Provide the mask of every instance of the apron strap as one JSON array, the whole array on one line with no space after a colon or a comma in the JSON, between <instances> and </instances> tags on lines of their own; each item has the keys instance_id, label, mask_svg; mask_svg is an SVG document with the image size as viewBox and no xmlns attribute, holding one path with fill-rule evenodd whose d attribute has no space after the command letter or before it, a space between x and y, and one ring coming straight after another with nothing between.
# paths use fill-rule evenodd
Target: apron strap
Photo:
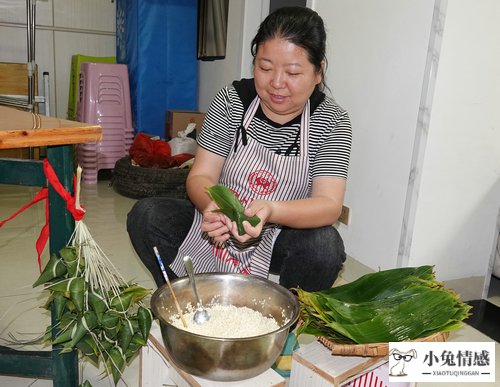
<instances>
[{"instance_id":1,"label":"apron strap","mask_svg":"<svg viewBox=\"0 0 500 387\"><path fill-rule=\"evenodd\" d=\"M290 155L293 149L299 146L298 143L299 135L300 137L300 144L303 144L299 149L299 156L303 157L307 157L309 146L309 140L308 131L310 119L310 101L308 100L304 108L304 110L301 116L301 126L294 141L285 152L286 156ZM247 130L260 104L260 99L258 94L254 99L245 113L241 124L238 128L236 132L234 147L234 150L236 154L240 136L241 134L242 145L246 146L248 141L247 136Z\"/></svg>"},{"instance_id":2,"label":"apron strap","mask_svg":"<svg viewBox=\"0 0 500 387\"><path fill-rule=\"evenodd\" d=\"M289 156L294 148L299 148L299 157L306 157L308 153L309 145L309 139L308 132L310 117L310 101L308 100L304 108L304 110L301 116L301 125L297 133L293 143L289 146L285 152L285 156ZM300 141L301 147L299 147L299 137Z\"/></svg>"},{"instance_id":3,"label":"apron strap","mask_svg":"<svg viewBox=\"0 0 500 387\"><path fill-rule=\"evenodd\" d=\"M237 128L234 146L234 152L236 153L239 141L240 133L243 146L246 146L248 142L247 135L247 131L250 124L259 106L260 98L256 96L245 113L241 125Z\"/></svg>"}]
</instances>

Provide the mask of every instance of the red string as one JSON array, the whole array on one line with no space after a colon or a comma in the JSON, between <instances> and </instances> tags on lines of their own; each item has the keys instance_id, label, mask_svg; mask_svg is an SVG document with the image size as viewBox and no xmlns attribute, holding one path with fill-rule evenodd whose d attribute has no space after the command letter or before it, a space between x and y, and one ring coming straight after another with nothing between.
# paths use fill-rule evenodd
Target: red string
<instances>
[{"instance_id":1,"label":"red string","mask_svg":"<svg viewBox=\"0 0 500 387\"><path fill-rule=\"evenodd\" d=\"M45 223L41 230L36 242L35 245L37 253L37 260L40 272L42 272L41 259L41 255L45 247L50 234L49 223L49 211L48 188L44 187L37 193L31 202L22 207L8 218L0 222L0 229L6 222L11 220L34 204L42 200L45 200ZM82 219L85 213L84 208L78 209L76 207L76 200L61 184L55 172L47 159L44 159L43 164L43 169L48 181L54 189L66 202L66 208L72 215L76 222ZM74 177L74 185L76 188L76 177Z\"/></svg>"},{"instance_id":2,"label":"red string","mask_svg":"<svg viewBox=\"0 0 500 387\"><path fill-rule=\"evenodd\" d=\"M85 213L84 209L77 209L75 205L75 198L71 196L69 192L63 187L58 178L55 172L49 162L48 159L44 159L43 166L44 172L49 182L53 187L56 192L65 200L66 204L66 208L72 215L76 222L83 219Z\"/></svg>"},{"instance_id":3,"label":"red string","mask_svg":"<svg viewBox=\"0 0 500 387\"><path fill-rule=\"evenodd\" d=\"M48 202L48 188L42 188L35 196L33 200L24 206L22 207L8 218L0 222L0 228L8 221L12 220L18 215L23 212L34 204L40 201L45 199L47 204ZM49 234L48 215L47 206L46 209L46 222L42 229L38 238L36 242L36 248L38 256L38 263L39 269L41 272L41 254L48 239Z\"/></svg>"}]
</instances>

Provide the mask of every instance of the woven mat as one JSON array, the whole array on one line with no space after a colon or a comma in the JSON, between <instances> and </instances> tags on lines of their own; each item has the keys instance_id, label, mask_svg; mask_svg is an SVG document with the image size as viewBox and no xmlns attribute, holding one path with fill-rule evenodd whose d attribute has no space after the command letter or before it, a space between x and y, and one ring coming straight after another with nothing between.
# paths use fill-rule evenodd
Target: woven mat
<instances>
[{"instance_id":1,"label":"woven mat","mask_svg":"<svg viewBox=\"0 0 500 387\"><path fill-rule=\"evenodd\" d=\"M389 344L387 343L352 344L339 344L331 341L324 337L318 337L318 341L332 351L332 355L373 357L384 356L388 355L388 350ZM450 333L446 332L440 332L429 336L410 341L441 342L446 341Z\"/></svg>"}]
</instances>

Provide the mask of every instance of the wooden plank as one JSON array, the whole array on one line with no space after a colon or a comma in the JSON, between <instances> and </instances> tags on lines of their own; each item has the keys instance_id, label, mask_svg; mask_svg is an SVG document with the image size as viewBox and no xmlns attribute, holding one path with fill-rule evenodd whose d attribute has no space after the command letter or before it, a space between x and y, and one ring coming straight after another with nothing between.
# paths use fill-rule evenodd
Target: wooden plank
<instances>
[{"instance_id":1,"label":"wooden plank","mask_svg":"<svg viewBox=\"0 0 500 387\"><path fill-rule=\"evenodd\" d=\"M13 95L28 96L28 75L26 63L16 63L0 62L0 94L7 95ZM30 158L30 149L0 149L0 158L13 158L26 159ZM35 89L34 91L35 95L38 95L38 75L37 67L35 67L34 78ZM35 112L38 112L38 105L35 104Z\"/></svg>"},{"instance_id":2,"label":"wooden plank","mask_svg":"<svg viewBox=\"0 0 500 387\"><path fill-rule=\"evenodd\" d=\"M15 131L0 131L0 149L21 148L32 147L38 144L45 146L60 145L68 145L80 143L97 142L101 140L100 126L90 126L88 127L83 127L73 130L66 131L66 128L43 130Z\"/></svg>"},{"instance_id":3,"label":"wooden plank","mask_svg":"<svg viewBox=\"0 0 500 387\"><path fill-rule=\"evenodd\" d=\"M41 161L6 159L0 159L0 184L8 184L25 186L46 187L46 178L43 171L43 165Z\"/></svg>"},{"instance_id":4,"label":"wooden plank","mask_svg":"<svg viewBox=\"0 0 500 387\"><path fill-rule=\"evenodd\" d=\"M31 378L51 378L52 374L52 357L50 351L19 351L6 347L0 346L0 374L4 375L19 376Z\"/></svg>"},{"instance_id":5,"label":"wooden plank","mask_svg":"<svg viewBox=\"0 0 500 387\"><path fill-rule=\"evenodd\" d=\"M100 141L102 137L102 130L99 125L84 123L36 114L2 106L0 106L0 149L22 148L29 147L59 145L65 145Z\"/></svg>"},{"instance_id":6,"label":"wooden plank","mask_svg":"<svg viewBox=\"0 0 500 387\"><path fill-rule=\"evenodd\" d=\"M0 94L15 95L21 95L28 96L28 75L26 63L18 63L0 62ZM35 96L38 92L37 69L36 67L34 72L35 82Z\"/></svg>"},{"instance_id":7,"label":"wooden plank","mask_svg":"<svg viewBox=\"0 0 500 387\"><path fill-rule=\"evenodd\" d=\"M292 354L292 370L290 380L290 387L299 387L304 380L315 379L319 383L323 381L332 386L339 386L346 382L349 378L362 373L375 366L387 362L387 357L370 357L348 356L340 356L332 355L330 350L329 350L317 341L302 346Z\"/></svg>"},{"instance_id":8,"label":"wooden plank","mask_svg":"<svg viewBox=\"0 0 500 387\"><path fill-rule=\"evenodd\" d=\"M23 159L27 159L31 156L30 155L29 149L25 148L17 148L15 149L0 149L0 158L10 158Z\"/></svg>"}]
</instances>

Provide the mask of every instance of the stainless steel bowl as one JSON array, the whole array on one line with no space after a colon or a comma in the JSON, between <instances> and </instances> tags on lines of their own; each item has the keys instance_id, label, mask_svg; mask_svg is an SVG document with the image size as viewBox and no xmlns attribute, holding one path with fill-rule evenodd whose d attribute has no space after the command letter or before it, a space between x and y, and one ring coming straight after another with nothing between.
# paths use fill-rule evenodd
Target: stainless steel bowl
<instances>
[{"instance_id":1,"label":"stainless steel bowl","mask_svg":"<svg viewBox=\"0 0 500 387\"><path fill-rule=\"evenodd\" d=\"M202 304L207 305L214 301L222 305L245 306L261 312L265 316L273 316L281 328L263 335L245 338L218 338L199 335L177 328L170 323L171 315L177 315L174 301L167 285L158 288L152 296L151 307L154 314L159 320L163 339L167 350L178 367L190 374L217 381L234 381L247 379L258 375L270 368L282 351L291 326L295 324L299 315L299 305L295 296L285 288L268 280L252 276L228 273L209 273L195 275ZM171 281L172 289L182 309L189 303L195 304L193 291L188 276Z\"/></svg>"}]
</instances>

